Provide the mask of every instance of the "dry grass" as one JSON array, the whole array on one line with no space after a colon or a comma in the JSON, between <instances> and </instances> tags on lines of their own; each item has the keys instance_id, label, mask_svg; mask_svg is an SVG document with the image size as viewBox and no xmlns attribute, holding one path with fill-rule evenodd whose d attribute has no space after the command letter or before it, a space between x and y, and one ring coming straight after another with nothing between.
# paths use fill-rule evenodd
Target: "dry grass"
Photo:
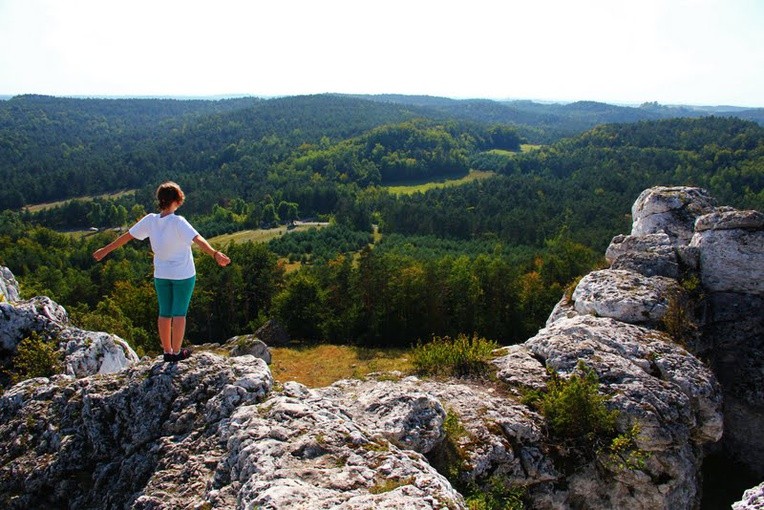
<instances>
[{"instance_id":1,"label":"dry grass","mask_svg":"<svg viewBox=\"0 0 764 510\"><path fill-rule=\"evenodd\" d=\"M247 242L264 243L290 232L295 232L306 231L312 228L321 228L329 224L326 223L309 222L311 223L299 223L289 231L286 226L281 226L269 229L247 230L237 232L230 234L225 234L213 237L207 240L212 243L222 246L226 245L230 242L239 243Z\"/></svg>"},{"instance_id":2,"label":"dry grass","mask_svg":"<svg viewBox=\"0 0 764 510\"><path fill-rule=\"evenodd\" d=\"M408 349L375 349L336 345L322 344L297 348L275 347L270 348L272 357L271 370L274 377L278 382L297 381L309 387L325 387L341 379L362 378L372 372L383 372L394 371L411 372L412 368Z\"/></svg>"},{"instance_id":3,"label":"dry grass","mask_svg":"<svg viewBox=\"0 0 764 510\"><path fill-rule=\"evenodd\" d=\"M30 212L37 212L63 205L75 199L66 199L68 200L64 200L46 203L31 205L24 207ZM105 194L94 196L77 197L76 199L85 201L94 199L95 198L110 198L114 199L129 194L134 194L136 190L132 189L133 190L127 190L115 193Z\"/></svg>"},{"instance_id":4,"label":"dry grass","mask_svg":"<svg viewBox=\"0 0 764 510\"><path fill-rule=\"evenodd\" d=\"M390 193L408 195L418 193L423 193L431 189L462 185L474 181L492 177L496 175L494 172L478 170L471 170L468 175L458 179L447 179L439 181L433 181L421 183L416 183L409 185L400 185L384 186Z\"/></svg>"}]
</instances>

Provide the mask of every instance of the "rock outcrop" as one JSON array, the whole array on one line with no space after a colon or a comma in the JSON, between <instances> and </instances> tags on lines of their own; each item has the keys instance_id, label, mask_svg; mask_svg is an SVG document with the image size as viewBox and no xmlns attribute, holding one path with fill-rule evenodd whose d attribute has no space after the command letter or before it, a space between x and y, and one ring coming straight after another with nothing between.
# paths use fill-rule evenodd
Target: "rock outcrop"
<instances>
[{"instance_id":1,"label":"rock outcrop","mask_svg":"<svg viewBox=\"0 0 764 510\"><path fill-rule=\"evenodd\" d=\"M698 270L704 294L702 335L693 350L700 356L708 360L724 389L725 437L721 445L726 455L748 467L758 476L764 477L764 394L764 214L756 211L721 210L698 218L690 247L699 251Z\"/></svg>"},{"instance_id":2,"label":"rock outcrop","mask_svg":"<svg viewBox=\"0 0 764 510\"><path fill-rule=\"evenodd\" d=\"M48 297L40 296L27 300L20 300L19 286L12 273L6 267L0 267L0 291L6 299L0 301L0 366L8 368L20 342L31 335L36 334L55 341L61 354L65 374L74 377L82 377L93 374L105 374L117 372L138 361L138 357L131 347L123 340L115 335L99 332L87 331L71 326L66 310Z\"/></svg>"},{"instance_id":3,"label":"rock outcrop","mask_svg":"<svg viewBox=\"0 0 764 510\"><path fill-rule=\"evenodd\" d=\"M434 380L396 374L374 374L363 380L341 380L328 387L312 389L290 381L275 384L265 361L249 354L227 357L202 352L181 363L168 364L146 358L111 374L74 374L34 379L13 386L0 397L0 507L128 508L419 509L467 509L461 489L487 486L496 481L523 489L529 509L651 509L698 508L701 499L700 472L706 451L714 444L729 443L730 453L746 446L756 456L757 431L743 431L759 424L761 357L753 357L762 336L760 287L761 277L761 227L756 213L717 208L703 190L692 188L654 188L642 194L635 205L633 233L615 237L606 255L612 266L583 277L570 299L563 298L541 331L525 343L500 349L493 361L495 381ZM640 425L635 444L648 455L643 466L633 469L608 463L605 451L591 451L580 457L550 439L544 418L522 402L526 391L545 389L551 369L565 379L582 364L595 372L610 407L619 411L618 432ZM666 322L675 317L677 295L690 302L688 335L678 344ZM38 305L29 324L56 322L57 314ZM731 363L748 363L736 377ZM735 257L721 270L717 257ZM748 425L731 423L729 414L745 420ZM718 379L703 359L722 372ZM697 279L700 289L688 288Z\"/></svg>"},{"instance_id":4,"label":"rock outcrop","mask_svg":"<svg viewBox=\"0 0 764 510\"><path fill-rule=\"evenodd\" d=\"M26 380L9 389L0 400L0 506L9 509L50 508L192 508L209 498L210 484L226 451L226 445L219 435L234 411L262 400L271 388L272 379L266 363L251 356L226 359L202 353L187 364L163 364L147 360L114 374L73 379L62 376Z\"/></svg>"}]
</instances>

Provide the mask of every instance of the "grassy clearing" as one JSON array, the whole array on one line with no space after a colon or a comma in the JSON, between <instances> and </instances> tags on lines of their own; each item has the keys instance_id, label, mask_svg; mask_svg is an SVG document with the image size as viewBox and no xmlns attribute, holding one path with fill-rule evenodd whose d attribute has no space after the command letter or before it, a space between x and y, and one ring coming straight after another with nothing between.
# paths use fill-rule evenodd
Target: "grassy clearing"
<instances>
[{"instance_id":1,"label":"grassy clearing","mask_svg":"<svg viewBox=\"0 0 764 510\"><path fill-rule=\"evenodd\" d=\"M431 189L462 185L474 181L488 178L497 175L493 172L478 170L471 170L468 175L458 179L446 179L438 181L432 181L402 185L385 186L384 188L390 192L396 194L408 195L418 193L423 193Z\"/></svg>"},{"instance_id":2,"label":"grassy clearing","mask_svg":"<svg viewBox=\"0 0 764 510\"><path fill-rule=\"evenodd\" d=\"M342 379L361 378L372 372L384 372L397 370L409 373L412 369L409 351L402 349L377 349L348 346L323 344L301 347L270 347L272 358L271 371L276 380L282 382L291 380L299 382L309 387L324 387Z\"/></svg>"},{"instance_id":3,"label":"grassy clearing","mask_svg":"<svg viewBox=\"0 0 764 510\"><path fill-rule=\"evenodd\" d=\"M31 205L24 207L30 212L37 212L49 209L63 205L73 200L80 200L85 201L92 200L96 198L108 198L115 199L128 194L134 194L136 190L132 189L115 193L96 195L98 196L86 196L46 203Z\"/></svg>"},{"instance_id":4,"label":"grassy clearing","mask_svg":"<svg viewBox=\"0 0 764 510\"><path fill-rule=\"evenodd\" d=\"M521 152L523 153L532 152L530 151L536 150L542 147L542 145L525 144L521 144Z\"/></svg>"},{"instance_id":5,"label":"grassy clearing","mask_svg":"<svg viewBox=\"0 0 764 510\"><path fill-rule=\"evenodd\" d=\"M278 227L269 229L245 230L229 234L224 234L208 239L211 243L223 246L231 242L236 243L241 243L250 241L257 243L266 243L274 239L287 233L305 231L311 228L320 228L327 225L326 223L298 223L293 229L289 230L283 225Z\"/></svg>"}]
</instances>

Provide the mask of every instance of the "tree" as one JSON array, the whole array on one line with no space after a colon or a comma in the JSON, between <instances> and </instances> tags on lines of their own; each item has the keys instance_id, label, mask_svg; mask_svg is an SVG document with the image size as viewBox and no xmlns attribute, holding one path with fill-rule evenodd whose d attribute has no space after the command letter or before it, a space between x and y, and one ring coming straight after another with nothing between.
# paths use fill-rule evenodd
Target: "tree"
<instances>
[{"instance_id":1,"label":"tree","mask_svg":"<svg viewBox=\"0 0 764 510\"><path fill-rule=\"evenodd\" d=\"M290 224L298 219L298 203L282 201L278 204L277 215L281 220Z\"/></svg>"}]
</instances>

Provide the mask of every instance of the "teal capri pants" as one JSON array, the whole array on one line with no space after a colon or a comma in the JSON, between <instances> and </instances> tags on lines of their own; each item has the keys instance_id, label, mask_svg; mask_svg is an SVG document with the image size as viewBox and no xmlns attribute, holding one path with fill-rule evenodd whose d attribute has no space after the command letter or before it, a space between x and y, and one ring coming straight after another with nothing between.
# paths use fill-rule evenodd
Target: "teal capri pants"
<instances>
[{"instance_id":1,"label":"teal capri pants","mask_svg":"<svg viewBox=\"0 0 764 510\"><path fill-rule=\"evenodd\" d=\"M158 300L159 310L159 317L165 318L172 317L185 317L189 307L192 294L194 289L196 277L193 276L187 279L179 280L156 278L154 280Z\"/></svg>"}]
</instances>

